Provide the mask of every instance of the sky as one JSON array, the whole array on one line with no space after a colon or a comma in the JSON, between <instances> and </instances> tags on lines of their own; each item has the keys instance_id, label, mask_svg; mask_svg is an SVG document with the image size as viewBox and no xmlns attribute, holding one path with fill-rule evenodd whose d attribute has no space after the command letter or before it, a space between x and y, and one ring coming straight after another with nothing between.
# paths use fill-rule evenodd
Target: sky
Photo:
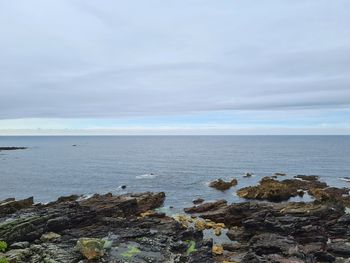
<instances>
[{"instance_id":1,"label":"sky","mask_svg":"<svg viewBox=\"0 0 350 263\"><path fill-rule=\"evenodd\" d=\"M140 134L350 134L350 0L223 0L219 1L205 0L130 0L126 1L112 0L97 1L89 0L0 0L0 135L18 135Z\"/></svg>"}]
</instances>

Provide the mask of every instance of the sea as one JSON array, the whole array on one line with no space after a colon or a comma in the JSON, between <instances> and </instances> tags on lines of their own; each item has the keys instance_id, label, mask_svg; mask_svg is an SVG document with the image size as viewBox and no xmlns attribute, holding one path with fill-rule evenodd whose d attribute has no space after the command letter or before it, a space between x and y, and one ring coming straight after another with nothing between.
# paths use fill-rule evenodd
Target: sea
<instances>
[{"instance_id":1,"label":"sea","mask_svg":"<svg viewBox=\"0 0 350 263\"><path fill-rule=\"evenodd\" d=\"M29 147L24 150L0 151L0 200L11 197L19 199L34 196L35 201L44 203L56 200L60 196L76 194L88 197L95 193L105 193L122 194L130 192L163 191L167 194L164 207L178 211L185 207L191 206L194 199L202 198L208 201L223 199L233 202L245 201L236 196L236 189L256 184L265 176L269 176L275 173L287 173L280 179L291 178L296 175L317 175L331 186L342 187L350 187L350 181L345 177L350 177L350 136L1 136L0 147L8 146ZM226 180L238 179L238 185L224 192L209 188L207 183L219 178ZM245 178L245 173L252 173L253 177Z\"/></svg>"}]
</instances>

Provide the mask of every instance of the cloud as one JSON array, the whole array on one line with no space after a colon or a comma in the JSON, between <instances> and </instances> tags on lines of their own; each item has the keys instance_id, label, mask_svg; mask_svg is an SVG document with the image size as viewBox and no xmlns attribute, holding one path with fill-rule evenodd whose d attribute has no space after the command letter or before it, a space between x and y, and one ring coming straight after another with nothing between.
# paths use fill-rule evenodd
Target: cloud
<instances>
[{"instance_id":1,"label":"cloud","mask_svg":"<svg viewBox=\"0 0 350 263\"><path fill-rule=\"evenodd\" d=\"M348 110L350 106L350 32L349 1L342 0L330 2L325 0L294 1L290 0L244 1L228 1L190 0L168 1L155 0L145 1L117 1L55 0L51 1L35 0L34 1L0 2L0 32L2 40L0 44L0 119L31 118L113 118L203 113L207 112L240 111L299 111L334 109Z\"/></svg>"}]
</instances>

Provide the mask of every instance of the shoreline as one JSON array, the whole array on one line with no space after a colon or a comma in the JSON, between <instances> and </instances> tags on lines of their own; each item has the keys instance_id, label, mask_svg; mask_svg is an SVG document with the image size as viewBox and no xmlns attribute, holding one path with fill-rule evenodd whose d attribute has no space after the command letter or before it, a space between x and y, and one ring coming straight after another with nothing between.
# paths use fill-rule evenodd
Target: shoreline
<instances>
[{"instance_id":1,"label":"shoreline","mask_svg":"<svg viewBox=\"0 0 350 263\"><path fill-rule=\"evenodd\" d=\"M167 215L160 210L166 198L163 192L155 193L127 194L116 196L109 194L102 195L96 194L87 198L81 198L76 195L61 198L47 204L34 204L33 197L17 201L12 198L0 202L0 241L6 242L7 247L0 252L0 259L7 260L2 262L81 262L218 262L287 262L291 263L306 262L345 262L350 256L349 233L350 235L349 189L331 187L314 176L302 176L292 179L278 180L274 176L263 178L258 185L238 189L238 195L245 196L246 202L229 204L225 199L207 203L203 200L194 200L192 207L185 208L183 213L172 216ZM306 192L316 199L311 202L292 202L287 200ZM237 183L233 180L228 182L218 179L211 187L228 189Z\"/></svg>"}]
</instances>

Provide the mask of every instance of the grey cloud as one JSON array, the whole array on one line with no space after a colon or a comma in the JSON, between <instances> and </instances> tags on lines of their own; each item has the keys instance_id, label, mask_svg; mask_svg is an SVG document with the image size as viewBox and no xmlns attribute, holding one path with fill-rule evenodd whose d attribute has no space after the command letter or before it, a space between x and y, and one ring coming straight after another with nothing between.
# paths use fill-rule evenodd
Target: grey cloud
<instances>
[{"instance_id":1,"label":"grey cloud","mask_svg":"<svg viewBox=\"0 0 350 263\"><path fill-rule=\"evenodd\" d=\"M195 0L163 1L107 1L66 0L46 1L42 0L9 2L0 0L0 58L0 118L61 117L65 118L138 116L166 114L182 114L204 111L239 110L342 109L350 109L350 27L350 18L346 10L350 10L350 2L344 0L334 1L318 0L296 1L287 0L249 1L199 1Z\"/></svg>"}]
</instances>

